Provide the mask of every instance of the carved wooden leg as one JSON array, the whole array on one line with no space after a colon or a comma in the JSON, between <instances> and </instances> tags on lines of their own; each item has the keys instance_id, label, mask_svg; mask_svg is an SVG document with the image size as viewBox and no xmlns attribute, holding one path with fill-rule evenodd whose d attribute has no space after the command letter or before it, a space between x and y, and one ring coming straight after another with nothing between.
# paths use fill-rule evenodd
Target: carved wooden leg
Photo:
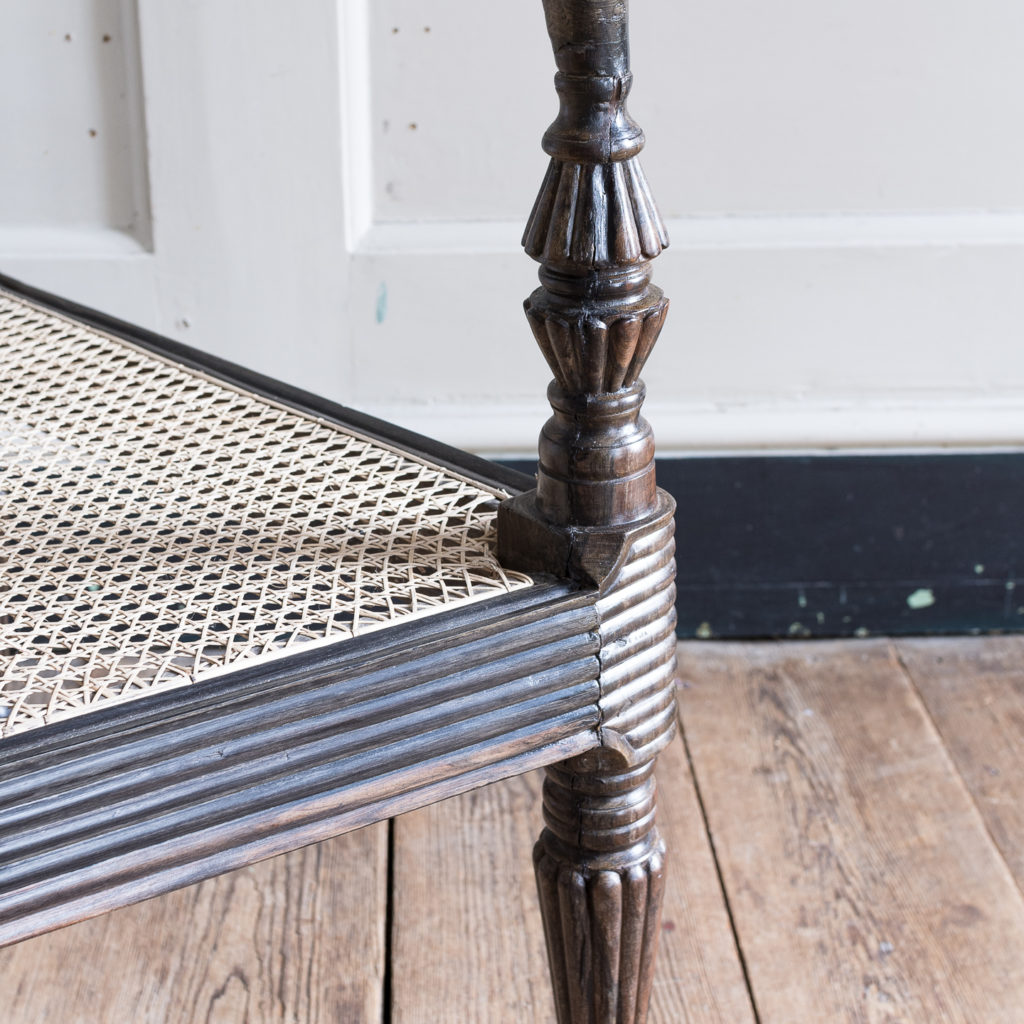
<instances>
[{"instance_id":1,"label":"carved wooden leg","mask_svg":"<svg viewBox=\"0 0 1024 1024\"><path fill-rule=\"evenodd\" d=\"M499 549L510 565L534 569L545 551L552 565L568 565L576 576L600 588L597 603L601 648L597 657L600 721L597 749L549 768L544 788L544 830L535 848L534 857L559 1024L644 1024L651 987L664 879L665 849L655 826L654 756L671 740L675 730L675 649L673 503L660 494L658 511L647 522L615 531L555 529L538 513L536 492L505 501L499 513Z\"/></svg>"},{"instance_id":2,"label":"carved wooden leg","mask_svg":"<svg viewBox=\"0 0 1024 1024\"><path fill-rule=\"evenodd\" d=\"M598 711L594 751L550 769L544 791L545 829L536 847L535 860L560 1024L644 1024L649 999L663 883L664 849L654 824L653 758L674 734L674 574L671 499L656 489L653 434L640 413L645 391L639 376L664 324L668 301L651 280L651 262L669 242L638 159L645 137L625 108L633 77L629 68L627 0L542 0L555 58L559 113L542 140L551 161L524 235L525 250L540 263L540 286L525 303L530 326L555 378L547 391L553 412L541 435L537 490L504 501L498 516L498 552L503 563L513 568L572 576L594 592L600 647L595 663Z\"/></svg>"},{"instance_id":3,"label":"carved wooden leg","mask_svg":"<svg viewBox=\"0 0 1024 1024\"><path fill-rule=\"evenodd\" d=\"M649 1003L664 884L665 849L654 823L655 789L652 760L635 768L615 768L607 751L576 758L549 769L544 788L545 829L535 847L534 858L559 1024L644 1024Z\"/></svg>"}]
</instances>

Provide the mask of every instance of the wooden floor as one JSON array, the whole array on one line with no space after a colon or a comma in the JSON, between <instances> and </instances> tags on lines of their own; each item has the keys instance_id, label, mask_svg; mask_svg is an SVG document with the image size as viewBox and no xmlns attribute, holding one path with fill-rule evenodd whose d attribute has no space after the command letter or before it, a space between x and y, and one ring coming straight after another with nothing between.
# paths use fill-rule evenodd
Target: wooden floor
<instances>
[{"instance_id":1,"label":"wooden floor","mask_svg":"<svg viewBox=\"0 0 1024 1024\"><path fill-rule=\"evenodd\" d=\"M661 820L672 858L651 1024L834 1024L838 1022L1024 1024L1024 637L681 645L683 739L674 744L660 764ZM529 853L539 819L537 778L531 775L490 788L0 952L0 1018L5 1024L284 1023L301 1024L494 1024L553 1021Z\"/></svg>"}]
</instances>

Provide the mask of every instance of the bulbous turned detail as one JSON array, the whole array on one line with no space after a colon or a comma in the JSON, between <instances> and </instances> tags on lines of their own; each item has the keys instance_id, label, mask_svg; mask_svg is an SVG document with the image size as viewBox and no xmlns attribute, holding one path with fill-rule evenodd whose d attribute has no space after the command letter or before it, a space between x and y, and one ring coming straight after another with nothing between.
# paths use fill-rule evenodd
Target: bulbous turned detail
<instances>
[{"instance_id":1,"label":"bulbous turned detail","mask_svg":"<svg viewBox=\"0 0 1024 1024\"><path fill-rule=\"evenodd\" d=\"M648 422L639 415L645 389L640 382L608 395L565 390L556 382L552 382L547 393L553 412L540 435L537 493L537 508L549 521L566 525L612 527L633 522L641 509L645 514L657 504L654 459L654 437Z\"/></svg>"},{"instance_id":2,"label":"bulbous turned detail","mask_svg":"<svg viewBox=\"0 0 1024 1024\"><path fill-rule=\"evenodd\" d=\"M563 161L585 164L606 163L627 160L643 147L643 133L627 113L626 102L632 83L628 50L628 13L626 0L544 0L545 13L558 71L554 82L561 103L558 115L545 134L543 144L545 151Z\"/></svg>"},{"instance_id":3,"label":"bulbous turned detail","mask_svg":"<svg viewBox=\"0 0 1024 1024\"><path fill-rule=\"evenodd\" d=\"M659 842L654 826L656 784L652 760L628 766L606 751L595 751L547 768L543 791L545 824L549 834L547 841L551 850L589 868L614 869L629 865L648 856Z\"/></svg>"},{"instance_id":4,"label":"bulbous turned detail","mask_svg":"<svg viewBox=\"0 0 1024 1024\"><path fill-rule=\"evenodd\" d=\"M543 137L542 146L549 154L585 163L603 163L628 160L642 149L645 135L626 110L626 98L632 86L632 75L627 72L619 76L602 76L590 74L568 74L560 72L555 77L555 85L560 101L560 112Z\"/></svg>"},{"instance_id":5,"label":"bulbous turned detail","mask_svg":"<svg viewBox=\"0 0 1024 1024\"><path fill-rule=\"evenodd\" d=\"M639 308L621 310L596 308L559 312L546 301L548 293L539 288L524 305L535 338L557 382L564 391L572 393L610 393L635 385L660 333L670 304L658 288L649 288L651 303Z\"/></svg>"},{"instance_id":6,"label":"bulbous turned detail","mask_svg":"<svg viewBox=\"0 0 1024 1024\"><path fill-rule=\"evenodd\" d=\"M553 157L523 235L523 246L530 256L540 261L596 270L623 266L656 257L669 243L667 232L638 159L607 163L571 163Z\"/></svg>"},{"instance_id":7,"label":"bulbous turned detail","mask_svg":"<svg viewBox=\"0 0 1024 1024\"><path fill-rule=\"evenodd\" d=\"M643 393L639 377L662 328L669 302L650 282L649 263L669 242L638 158L645 136L625 109L633 78L628 65L628 0L543 0L557 68L558 116L545 134L542 147L552 158L524 233L523 246L541 265L540 286L526 302L526 312L534 335L556 381L549 393L554 413L542 432L536 509L553 527L613 529L648 520L657 510L651 431L639 414Z\"/></svg>"}]
</instances>

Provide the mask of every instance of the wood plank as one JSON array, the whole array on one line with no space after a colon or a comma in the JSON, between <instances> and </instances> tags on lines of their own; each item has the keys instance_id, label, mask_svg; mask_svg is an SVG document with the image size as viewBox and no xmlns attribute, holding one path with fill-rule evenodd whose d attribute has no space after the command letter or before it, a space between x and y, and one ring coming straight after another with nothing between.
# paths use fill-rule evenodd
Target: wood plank
<instances>
[{"instance_id":1,"label":"wood plank","mask_svg":"<svg viewBox=\"0 0 1024 1024\"><path fill-rule=\"evenodd\" d=\"M755 1018L748 994L683 743L678 737L659 757L657 772L659 788L659 825L669 850L669 872L663 913L658 965L654 980L649 1024L753 1024Z\"/></svg>"},{"instance_id":2,"label":"wood plank","mask_svg":"<svg viewBox=\"0 0 1024 1024\"><path fill-rule=\"evenodd\" d=\"M40 1021L58 1021L62 1024L198 1024L296 1024L378 1024L383 1019L384 935L387 876L387 823L342 836L0 951L0 989L4 994L4 1024L36 1024Z\"/></svg>"},{"instance_id":3,"label":"wood plank","mask_svg":"<svg viewBox=\"0 0 1024 1024\"><path fill-rule=\"evenodd\" d=\"M909 673L985 821L987 828L1019 884L1024 887L1024 759L1024 636L945 638L899 641L894 647Z\"/></svg>"},{"instance_id":4,"label":"wood plank","mask_svg":"<svg viewBox=\"0 0 1024 1024\"><path fill-rule=\"evenodd\" d=\"M909 682L886 641L858 643L690 644L683 648L685 727L762 1024L923 1021L1019 1024L1024 986L1024 902Z\"/></svg>"},{"instance_id":5,"label":"wood plank","mask_svg":"<svg viewBox=\"0 0 1024 1024\"><path fill-rule=\"evenodd\" d=\"M539 820L539 773L531 773L483 788L395 819L393 867L392 984L392 1024L462 1024L521 1020L547 1024L553 1017L530 852Z\"/></svg>"},{"instance_id":6,"label":"wood plank","mask_svg":"<svg viewBox=\"0 0 1024 1024\"><path fill-rule=\"evenodd\" d=\"M518 1020L552 1024L554 1013L530 853L540 826L540 772L487 787L396 820L394 872L393 1024L482 1024ZM682 746L677 741L659 758L660 823L672 857L649 1024L743 1024L753 1017Z\"/></svg>"}]
</instances>

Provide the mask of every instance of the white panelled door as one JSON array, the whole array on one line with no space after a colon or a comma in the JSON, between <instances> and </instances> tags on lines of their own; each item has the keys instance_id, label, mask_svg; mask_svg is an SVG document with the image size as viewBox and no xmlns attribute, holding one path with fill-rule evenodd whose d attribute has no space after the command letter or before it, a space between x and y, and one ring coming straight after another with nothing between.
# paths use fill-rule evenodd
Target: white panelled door
<instances>
[{"instance_id":1,"label":"white panelled door","mask_svg":"<svg viewBox=\"0 0 1024 1024\"><path fill-rule=\"evenodd\" d=\"M337 5L329 0L253 4L240 0L3 0L3 30L0 34L0 119L4 126L4 159L0 164L0 271L266 372L347 399L350 354L347 321L348 258L345 228L339 56L342 37Z\"/></svg>"},{"instance_id":2,"label":"white panelled door","mask_svg":"<svg viewBox=\"0 0 1024 1024\"><path fill-rule=\"evenodd\" d=\"M547 373L519 310L536 277L518 238L546 164L538 141L556 106L540 3L468 3L464 0L0 0L0 271L467 448L529 453L544 417ZM649 134L646 168L674 242L654 268L674 307L647 372L649 413L662 449L1024 443L1024 286L1024 135L1011 129L1024 119L1024 5L943 0L850 3L633 0L634 114Z\"/></svg>"}]
</instances>

